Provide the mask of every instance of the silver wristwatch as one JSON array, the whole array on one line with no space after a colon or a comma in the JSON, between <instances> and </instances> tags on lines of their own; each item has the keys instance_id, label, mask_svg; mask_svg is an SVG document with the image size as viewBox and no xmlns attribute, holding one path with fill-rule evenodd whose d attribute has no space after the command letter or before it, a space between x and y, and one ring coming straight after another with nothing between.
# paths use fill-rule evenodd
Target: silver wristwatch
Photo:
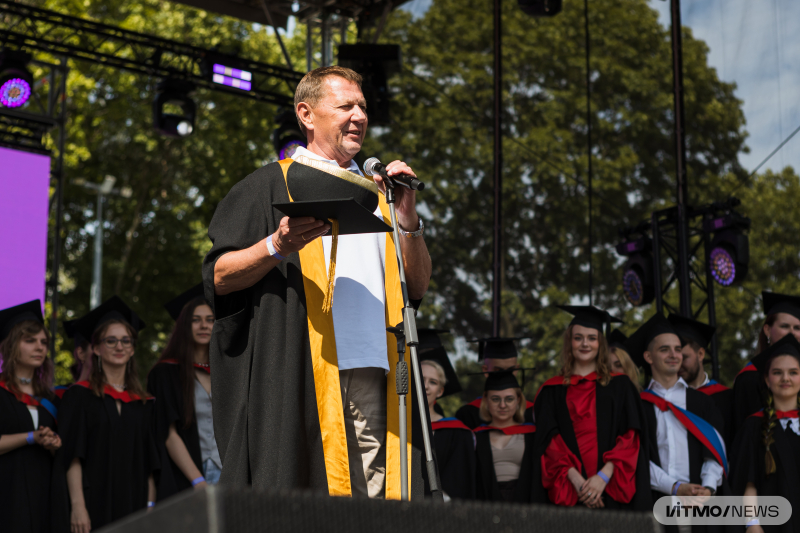
<instances>
[{"instance_id":1,"label":"silver wristwatch","mask_svg":"<svg viewBox=\"0 0 800 533\"><path fill-rule=\"evenodd\" d=\"M421 217L417 217L419 218L419 226L417 230L413 232L407 232L402 229L398 223L398 229L400 234L408 238L414 238L422 236L424 232L424 225Z\"/></svg>"}]
</instances>

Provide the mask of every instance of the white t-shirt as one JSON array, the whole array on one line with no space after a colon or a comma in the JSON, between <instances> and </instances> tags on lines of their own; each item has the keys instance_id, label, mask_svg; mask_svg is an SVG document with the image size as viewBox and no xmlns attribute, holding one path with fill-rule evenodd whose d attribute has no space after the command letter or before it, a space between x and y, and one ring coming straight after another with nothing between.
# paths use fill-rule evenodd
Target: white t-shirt
<instances>
[{"instance_id":1,"label":"white t-shirt","mask_svg":"<svg viewBox=\"0 0 800 533\"><path fill-rule=\"evenodd\" d=\"M374 367L389 371L387 349L385 315L385 232L339 236L332 307L339 370ZM303 148L298 148L294 155L301 155L338 166L335 161L326 159ZM327 266L330 262L332 236L324 236L322 240ZM348 170L363 176L356 163L351 160ZM373 214L382 219L379 206Z\"/></svg>"}]
</instances>

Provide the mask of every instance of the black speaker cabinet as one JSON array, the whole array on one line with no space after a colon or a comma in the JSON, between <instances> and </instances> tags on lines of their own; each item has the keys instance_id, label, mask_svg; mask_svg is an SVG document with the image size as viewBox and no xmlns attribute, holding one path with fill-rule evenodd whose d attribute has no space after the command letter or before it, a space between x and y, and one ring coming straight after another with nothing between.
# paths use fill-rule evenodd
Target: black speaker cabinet
<instances>
[{"instance_id":1,"label":"black speaker cabinet","mask_svg":"<svg viewBox=\"0 0 800 533\"><path fill-rule=\"evenodd\" d=\"M519 505L499 503L453 501L439 504L432 501L409 502L340 498L307 492L262 492L249 489L214 486L200 491L190 491L159 504L149 512L139 512L101 530L105 533L261 533L281 532L304 533L437 533L441 532L464 533L570 532L615 533L657 533L662 529L650 513L641 513Z\"/></svg>"}]
</instances>

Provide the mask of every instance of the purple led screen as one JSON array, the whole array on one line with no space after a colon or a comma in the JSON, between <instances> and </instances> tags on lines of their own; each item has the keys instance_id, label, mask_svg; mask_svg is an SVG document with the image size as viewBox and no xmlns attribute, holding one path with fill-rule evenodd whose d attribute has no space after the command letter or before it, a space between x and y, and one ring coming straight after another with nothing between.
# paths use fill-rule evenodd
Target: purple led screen
<instances>
[{"instance_id":1,"label":"purple led screen","mask_svg":"<svg viewBox=\"0 0 800 533\"><path fill-rule=\"evenodd\" d=\"M0 147L0 244L0 310L38 298L44 303L47 250L49 182L50 178L50 157Z\"/></svg>"}]
</instances>

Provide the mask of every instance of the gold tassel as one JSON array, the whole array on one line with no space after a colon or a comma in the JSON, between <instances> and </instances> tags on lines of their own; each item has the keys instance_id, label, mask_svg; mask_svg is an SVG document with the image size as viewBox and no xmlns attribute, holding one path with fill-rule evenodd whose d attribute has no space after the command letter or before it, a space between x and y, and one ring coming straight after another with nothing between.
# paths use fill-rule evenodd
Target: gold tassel
<instances>
[{"instance_id":1,"label":"gold tassel","mask_svg":"<svg viewBox=\"0 0 800 533\"><path fill-rule=\"evenodd\" d=\"M330 254L330 261L328 275L328 285L323 303L323 313L330 313L331 309L334 289L336 259L338 243L339 224L337 219L329 219L331 224L332 242Z\"/></svg>"}]
</instances>

